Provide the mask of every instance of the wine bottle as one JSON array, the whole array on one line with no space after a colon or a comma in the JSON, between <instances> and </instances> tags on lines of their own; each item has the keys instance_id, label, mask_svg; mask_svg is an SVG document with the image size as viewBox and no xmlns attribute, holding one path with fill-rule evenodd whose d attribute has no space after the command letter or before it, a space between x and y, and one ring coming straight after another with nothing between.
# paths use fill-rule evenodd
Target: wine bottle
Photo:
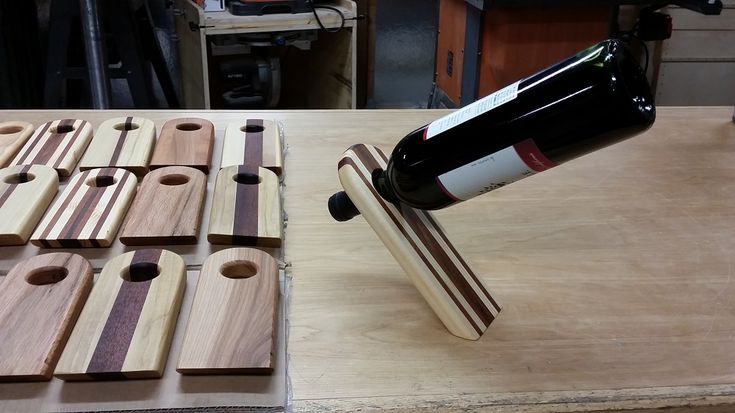
<instances>
[{"instance_id":1,"label":"wine bottle","mask_svg":"<svg viewBox=\"0 0 735 413\"><path fill-rule=\"evenodd\" d=\"M401 202L418 209L440 209L490 191L643 132L655 121L655 106L645 75L625 44L614 38L597 44L559 63L504 88L410 133L395 146L385 170L373 171L373 183L380 195L390 202ZM343 195L330 198L330 211L336 220L346 220L359 213Z\"/></svg>"}]
</instances>

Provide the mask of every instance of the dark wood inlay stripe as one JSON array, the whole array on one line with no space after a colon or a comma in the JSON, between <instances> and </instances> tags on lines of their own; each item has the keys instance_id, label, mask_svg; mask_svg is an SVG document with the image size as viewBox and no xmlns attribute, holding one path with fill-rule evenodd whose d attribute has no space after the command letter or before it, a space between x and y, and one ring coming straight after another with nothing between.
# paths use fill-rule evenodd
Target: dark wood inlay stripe
<instances>
[{"instance_id":1,"label":"dark wood inlay stripe","mask_svg":"<svg viewBox=\"0 0 735 413\"><path fill-rule=\"evenodd\" d=\"M83 129L87 122L82 120L79 125L75 130L71 138L67 141L65 146L62 152L56 161L54 165L55 168L61 167L60 166L70 149L73 147L74 143Z\"/></svg>"},{"instance_id":2,"label":"dark wood inlay stripe","mask_svg":"<svg viewBox=\"0 0 735 413\"><path fill-rule=\"evenodd\" d=\"M256 132L246 132L246 141L245 139L243 164L251 166L262 166L263 161L262 157L263 153L263 130ZM251 126L263 128L263 119L248 119L246 122L246 127Z\"/></svg>"},{"instance_id":3,"label":"dark wood inlay stripe","mask_svg":"<svg viewBox=\"0 0 735 413\"><path fill-rule=\"evenodd\" d=\"M122 375L121 371L133 336L151 284L152 280L138 282L128 281L123 281L112 308L85 373L94 378L103 379L118 378L117 375ZM154 250L146 249L135 251L131 263L131 267L144 262L150 262L157 263L160 258L161 250Z\"/></svg>"},{"instance_id":4,"label":"dark wood inlay stripe","mask_svg":"<svg viewBox=\"0 0 735 413\"><path fill-rule=\"evenodd\" d=\"M18 160L16 164L20 165L25 164L29 157L41 140L38 138L42 136L46 133L53 123L54 122L46 122L40 130L33 134L29 141L30 145L24 148L22 155Z\"/></svg>"},{"instance_id":5,"label":"dark wood inlay stripe","mask_svg":"<svg viewBox=\"0 0 735 413\"><path fill-rule=\"evenodd\" d=\"M74 195L84 183L84 179L78 179L70 190L69 188L63 193L64 197L60 206L56 211L52 218L44 229L39 238L44 239L48 238L49 235L60 219L65 210L68 209L70 203ZM57 206L55 202L54 207Z\"/></svg>"},{"instance_id":6,"label":"dark wood inlay stripe","mask_svg":"<svg viewBox=\"0 0 735 413\"><path fill-rule=\"evenodd\" d=\"M88 188L86 192L75 208L71 217L67 220L66 224L61 230L56 238L60 240L78 240L80 234L95 210L95 209L107 188Z\"/></svg>"},{"instance_id":7,"label":"dark wood inlay stripe","mask_svg":"<svg viewBox=\"0 0 735 413\"><path fill-rule=\"evenodd\" d=\"M5 204L15 190L19 184L11 184L0 196L0 208ZM28 182L28 172L32 166L30 165L23 166L18 174L19 176L19 182L22 183Z\"/></svg>"},{"instance_id":8,"label":"dark wood inlay stripe","mask_svg":"<svg viewBox=\"0 0 735 413\"><path fill-rule=\"evenodd\" d=\"M235 204L233 222L233 242L243 245L253 245L257 239L258 231L258 220L259 184L243 184L238 182L236 186ZM259 177L259 170L257 165L253 166L252 164L238 166L237 170L237 174L252 174Z\"/></svg>"},{"instance_id":9,"label":"dark wood inlay stripe","mask_svg":"<svg viewBox=\"0 0 735 413\"><path fill-rule=\"evenodd\" d=\"M72 141L75 136L80 132L80 128L75 128L74 132L58 133L59 132L53 133L45 140L41 137L43 141L39 151L32 159L31 163L47 164L60 145L61 146L66 141L68 146L68 142ZM69 119L63 119L56 125L57 130L62 127L67 126L73 127L74 121ZM68 138L71 134L72 138ZM56 167L56 164L51 166Z\"/></svg>"},{"instance_id":10,"label":"dark wood inlay stripe","mask_svg":"<svg viewBox=\"0 0 735 413\"><path fill-rule=\"evenodd\" d=\"M112 155L108 164L108 166L114 166L116 165L121 153L128 135L128 131L132 126L132 121L133 117L126 117L123 130L119 134L117 142Z\"/></svg>"},{"instance_id":11,"label":"dark wood inlay stripe","mask_svg":"<svg viewBox=\"0 0 735 413\"><path fill-rule=\"evenodd\" d=\"M131 173L123 172L121 180L117 184L109 201L99 218L98 221L89 236L90 240L94 240L98 237L103 225L104 225L111 212L115 208L115 204L127 182L130 179ZM110 170L104 169L99 173L114 173L109 177L114 177L115 170Z\"/></svg>"}]
</instances>

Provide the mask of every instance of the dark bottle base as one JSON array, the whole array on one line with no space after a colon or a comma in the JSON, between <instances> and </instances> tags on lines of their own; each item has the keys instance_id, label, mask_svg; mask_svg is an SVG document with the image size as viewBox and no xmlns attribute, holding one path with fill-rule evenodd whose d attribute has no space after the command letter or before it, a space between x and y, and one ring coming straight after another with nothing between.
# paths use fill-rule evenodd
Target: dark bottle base
<instances>
[{"instance_id":1,"label":"dark bottle base","mask_svg":"<svg viewBox=\"0 0 735 413\"><path fill-rule=\"evenodd\" d=\"M344 191L340 191L331 196L328 201L328 209L331 215L336 221L343 222L351 219L360 214L360 212Z\"/></svg>"}]
</instances>

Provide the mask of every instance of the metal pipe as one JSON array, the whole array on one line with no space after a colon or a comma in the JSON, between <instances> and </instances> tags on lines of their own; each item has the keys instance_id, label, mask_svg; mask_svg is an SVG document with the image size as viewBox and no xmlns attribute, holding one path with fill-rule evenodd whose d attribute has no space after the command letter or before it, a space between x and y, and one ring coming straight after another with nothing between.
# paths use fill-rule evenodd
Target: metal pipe
<instances>
[{"instance_id":1,"label":"metal pipe","mask_svg":"<svg viewBox=\"0 0 735 413\"><path fill-rule=\"evenodd\" d=\"M93 108L98 109L106 109L110 107L110 86L107 71L107 65L101 29L100 18L97 5L97 0L79 0L80 8L81 21L87 64L90 85L92 104Z\"/></svg>"}]
</instances>

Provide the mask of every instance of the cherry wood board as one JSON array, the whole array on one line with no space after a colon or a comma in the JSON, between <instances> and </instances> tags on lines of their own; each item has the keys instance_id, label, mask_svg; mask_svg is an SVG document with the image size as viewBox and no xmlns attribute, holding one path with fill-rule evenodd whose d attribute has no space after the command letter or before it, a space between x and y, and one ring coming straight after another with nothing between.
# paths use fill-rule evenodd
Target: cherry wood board
<instances>
[{"instance_id":1,"label":"cherry wood board","mask_svg":"<svg viewBox=\"0 0 735 413\"><path fill-rule=\"evenodd\" d=\"M191 167L173 166L154 170L147 174L142 181L137 195L127 215L119 240L126 245L197 244L208 177L202 172Z\"/></svg>"},{"instance_id":2,"label":"cherry wood board","mask_svg":"<svg viewBox=\"0 0 735 413\"><path fill-rule=\"evenodd\" d=\"M63 380L109 380L147 378L160 378L163 374L174 330L186 284L184 261L176 254L162 249L141 249L115 257L106 264L96 282L56 368L54 376Z\"/></svg>"},{"instance_id":3,"label":"cherry wood board","mask_svg":"<svg viewBox=\"0 0 735 413\"><path fill-rule=\"evenodd\" d=\"M33 133L33 125L27 122L17 121L6 121L4 122L0 122L0 168L7 166L13 158Z\"/></svg>"},{"instance_id":4,"label":"cherry wood board","mask_svg":"<svg viewBox=\"0 0 735 413\"><path fill-rule=\"evenodd\" d=\"M239 165L262 166L281 176L283 167L282 154L282 142L279 125L276 121L254 118L249 118L244 121L229 123L225 131L221 165L220 168Z\"/></svg>"},{"instance_id":5,"label":"cherry wood board","mask_svg":"<svg viewBox=\"0 0 735 413\"><path fill-rule=\"evenodd\" d=\"M156 128L154 123L150 120L142 117L132 116L118 117L109 119L100 124L85 154L79 164L79 169L82 171L90 169L111 167L129 170L139 177L145 175L149 170L148 165L155 143Z\"/></svg>"},{"instance_id":6,"label":"cherry wood board","mask_svg":"<svg viewBox=\"0 0 735 413\"><path fill-rule=\"evenodd\" d=\"M279 290L277 263L272 256L260 250L248 248L232 248L212 254L203 264L189 318L177 367L177 371L183 374L270 374L273 370L273 359Z\"/></svg>"},{"instance_id":7,"label":"cherry wood board","mask_svg":"<svg viewBox=\"0 0 735 413\"><path fill-rule=\"evenodd\" d=\"M31 238L31 242L37 246L47 248L73 248L108 247L112 244L131 201L135 194L137 181L134 175L127 170L116 168L101 168L82 172L72 177L62 193L46 214Z\"/></svg>"},{"instance_id":8,"label":"cherry wood board","mask_svg":"<svg viewBox=\"0 0 735 413\"><path fill-rule=\"evenodd\" d=\"M79 119L61 119L45 123L37 128L9 165L18 165L39 164L51 166L63 177L70 176L80 158L91 140L93 129L89 122Z\"/></svg>"},{"instance_id":9,"label":"cherry wood board","mask_svg":"<svg viewBox=\"0 0 735 413\"><path fill-rule=\"evenodd\" d=\"M42 165L18 165L0 170L0 246L25 244L36 226L58 191L59 181L57 173L53 168Z\"/></svg>"},{"instance_id":10,"label":"cherry wood board","mask_svg":"<svg viewBox=\"0 0 735 413\"><path fill-rule=\"evenodd\" d=\"M0 285L0 381L42 381L49 380L63 348L92 287L93 278L92 267L84 258L78 255L66 253L51 253L37 256L19 263L9 272Z\"/></svg>"},{"instance_id":11,"label":"cherry wood board","mask_svg":"<svg viewBox=\"0 0 735 413\"><path fill-rule=\"evenodd\" d=\"M282 240L282 215L278 175L271 171L262 167L242 166L230 166L220 170L217 176L210 215L207 239L211 244L229 244L280 248Z\"/></svg>"},{"instance_id":12,"label":"cherry wood board","mask_svg":"<svg viewBox=\"0 0 735 413\"><path fill-rule=\"evenodd\" d=\"M436 219L430 212L418 210L401 204L396 205L384 200L372 185L371 177L373 170L386 168L387 158L379 149L368 145L357 144L349 148L338 162L340 180L347 194L382 241L407 274L427 302L451 333L459 337L472 340L479 339L502 309L478 276L470 267L450 241Z\"/></svg>"},{"instance_id":13,"label":"cherry wood board","mask_svg":"<svg viewBox=\"0 0 735 413\"><path fill-rule=\"evenodd\" d=\"M150 169L155 169L170 166L186 166L198 169L205 173L209 173L214 141L214 125L209 120L198 118L178 118L167 121L162 128L150 164Z\"/></svg>"}]
</instances>

